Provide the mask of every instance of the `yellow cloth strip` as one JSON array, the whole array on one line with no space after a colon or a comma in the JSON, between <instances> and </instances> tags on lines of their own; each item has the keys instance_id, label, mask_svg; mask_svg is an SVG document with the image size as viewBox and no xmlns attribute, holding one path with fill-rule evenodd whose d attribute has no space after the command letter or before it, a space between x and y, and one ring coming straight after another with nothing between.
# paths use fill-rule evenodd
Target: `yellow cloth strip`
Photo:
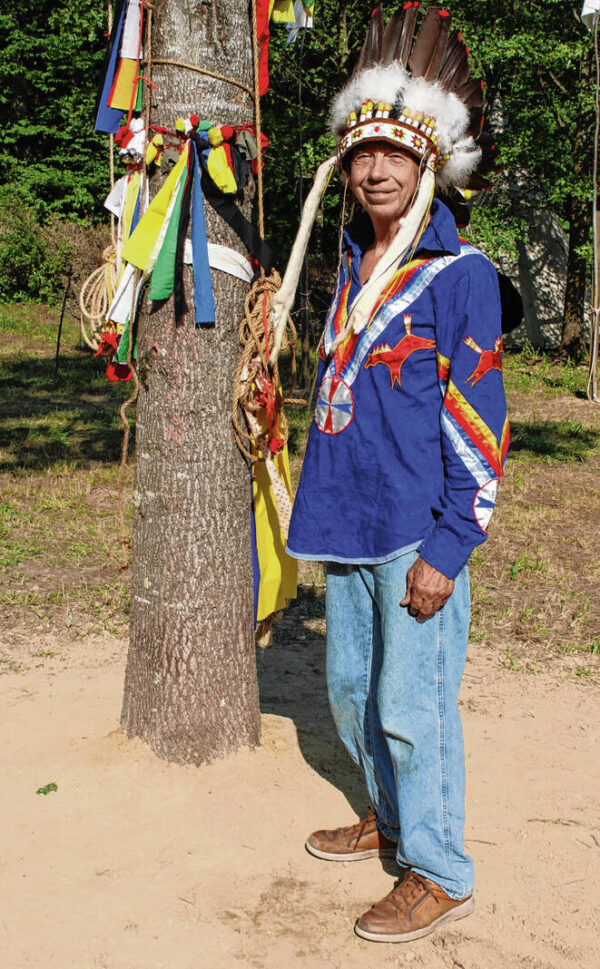
<instances>
[{"instance_id":1,"label":"yellow cloth strip","mask_svg":"<svg viewBox=\"0 0 600 969\"><path fill-rule=\"evenodd\" d=\"M117 77L112 96L108 104L110 108L129 111L133 93L135 78L138 72L137 60L121 59L118 69Z\"/></svg>"},{"instance_id":2,"label":"yellow cloth strip","mask_svg":"<svg viewBox=\"0 0 600 969\"><path fill-rule=\"evenodd\" d=\"M166 179L164 184L152 201L132 234L122 248L122 259L145 271L150 256L153 251L167 213L172 196L177 187L179 179L187 166L187 152L183 151L176 164Z\"/></svg>"},{"instance_id":3,"label":"yellow cloth strip","mask_svg":"<svg viewBox=\"0 0 600 969\"><path fill-rule=\"evenodd\" d=\"M146 275L150 275L152 272L165 239L166 234L178 200L181 184L181 180L186 177L186 172L184 169L180 174L171 196L165 217L162 223L152 251L148 259L145 270Z\"/></svg>"},{"instance_id":4,"label":"yellow cloth strip","mask_svg":"<svg viewBox=\"0 0 600 969\"><path fill-rule=\"evenodd\" d=\"M237 185L232 171L228 163L225 148L221 145L211 149L208 155L207 162L207 171L221 192L228 194L235 194L237 191Z\"/></svg>"},{"instance_id":5,"label":"yellow cloth strip","mask_svg":"<svg viewBox=\"0 0 600 969\"><path fill-rule=\"evenodd\" d=\"M257 610L257 622L284 608L287 599L297 598L297 561L288 556L285 550L285 541L280 528L276 504L268 472L264 461L254 462L252 481L257 550L260 572L260 579ZM278 470L291 496L289 461L287 446L274 459Z\"/></svg>"},{"instance_id":6,"label":"yellow cloth strip","mask_svg":"<svg viewBox=\"0 0 600 969\"><path fill-rule=\"evenodd\" d=\"M131 232L131 226L140 187L141 176L139 171L135 171L130 176L127 184L123 208L122 223L122 244L124 244L129 237Z\"/></svg>"},{"instance_id":7,"label":"yellow cloth strip","mask_svg":"<svg viewBox=\"0 0 600 969\"><path fill-rule=\"evenodd\" d=\"M270 0L270 5L269 9L270 19L275 23L284 23L295 24L295 17L293 0Z\"/></svg>"}]
</instances>

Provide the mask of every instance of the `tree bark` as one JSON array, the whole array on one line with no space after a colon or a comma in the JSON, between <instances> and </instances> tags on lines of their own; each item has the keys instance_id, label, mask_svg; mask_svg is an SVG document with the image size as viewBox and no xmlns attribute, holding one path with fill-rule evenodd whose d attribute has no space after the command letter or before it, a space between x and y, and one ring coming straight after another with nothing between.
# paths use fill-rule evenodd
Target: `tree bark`
<instances>
[{"instance_id":1,"label":"tree bark","mask_svg":"<svg viewBox=\"0 0 600 969\"><path fill-rule=\"evenodd\" d=\"M584 323L585 295L588 282L588 272L585 257L581 255L582 247L588 242L592 220L591 204L572 194L569 199L567 215L569 222L569 243L566 286L561 338L561 348L572 360L579 361L585 356ZM590 144L593 139L593 120L589 107L582 105L579 114L574 145L574 176L579 184L590 174ZM587 44L583 51L579 76L580 90L587 90L592 83L594 53L593 44Z\"/></svg>"},{"instance_id":2,"label":"tree bark","mask_svg":"<svg viewBox=\"0 0 600 969\"><path fill-rule=\"evenodd\" d=\"M143 376L137 408L136 469L134 492L133 556L130 642L121 723L128 736L140 736L162 757L174 762L200 764L261 739L254 646L249 473L233 439L230 416L234 373L240 349L237 333L248 285L222 272L212 271L217 317L215 329L195 328L191 312L179 326L174 322L172 300L140 321L138 359ZM154 13L152 56L197 64L252 86L251 32L247 0L159 0ZM185 69L157 64L151 72L158 89L152 93L152 121L173 128L176 118L196 113L216 124L242 124L253 120L252 99L238 87ZM206 204L208 239L245 251L238 239ZM186 295L192 308L191 271L186 269Z\"/></svg>"},{"instance_id":3,"label":"tree bark","mask_svg":"<svg viewBox=\"0 0 600 969\"><path fill-rule=\"evenodd\" d=\"M591 217L587 206L578 199L569 199L569 242L566 287L561 336L561 348L572 360L579 361L585 356L586 348L584 337L584 316L585 298L588 281L588 272L586 260L579 247L583 247L589 239Z\"/></svg>"}]
</instances>

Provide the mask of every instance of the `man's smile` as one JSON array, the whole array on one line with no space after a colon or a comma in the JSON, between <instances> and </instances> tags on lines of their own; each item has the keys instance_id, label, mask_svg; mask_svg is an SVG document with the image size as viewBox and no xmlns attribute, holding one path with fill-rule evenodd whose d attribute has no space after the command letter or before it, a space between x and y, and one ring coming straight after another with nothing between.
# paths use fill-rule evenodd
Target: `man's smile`
<instances>
[{"instance_id":1,"label":"man's smile","mask_svg":"<svg viewBox=\"0 0 600 969\"><path fill-rule=\"evenodd\" d=\"M374 202L379 201L386 201L394 195L394 190L374 189L366 189L365 187L364 192L368 199Z\"/></svg>"}]
</instances>

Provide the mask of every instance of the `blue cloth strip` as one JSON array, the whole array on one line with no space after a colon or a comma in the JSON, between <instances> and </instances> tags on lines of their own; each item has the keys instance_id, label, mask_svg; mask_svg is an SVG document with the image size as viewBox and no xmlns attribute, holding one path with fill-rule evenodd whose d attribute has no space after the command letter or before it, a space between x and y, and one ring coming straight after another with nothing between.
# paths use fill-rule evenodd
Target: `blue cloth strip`
<instances>
[{"instance_id":1,"label":"blue cloth strip","mask_svg":"<svg viewBox=\"0 0 600 969\"><path fill-rule=\"evenodd\" d=\"M110 134L115 134L119 131L123 110L110 108L107 103L114 79L119 52L124 21L128 3L123 3L112 39L112 47L109 61L101 92L95 124L95 130Z\"/></svg>"},{"instance_id":2,"label":"blue cloth strip","mask_svg":"<svg viewBox=\"0 0 600 969\"><path fill-rule=\"evenodd\" d=\"M193 257L195 319L196 326L210 326L216 323L216 314L208 254L205 215L197 146L192 142L192 149L194 153L194 174L192 204L192 220L191 233Z\"/></svg>"},{"instance_id":3,"label":"blue cloth strip","mask_svg":"<svg viewBox=\"0 0 600 969\"><path fill-rule=\"evenodd\" d=\"M129 234L131 235L138 224L140 219L141 201L141 182L140 185L140 190L139 188L131 223L130 232Z\"/></svg>"}]
</instances>

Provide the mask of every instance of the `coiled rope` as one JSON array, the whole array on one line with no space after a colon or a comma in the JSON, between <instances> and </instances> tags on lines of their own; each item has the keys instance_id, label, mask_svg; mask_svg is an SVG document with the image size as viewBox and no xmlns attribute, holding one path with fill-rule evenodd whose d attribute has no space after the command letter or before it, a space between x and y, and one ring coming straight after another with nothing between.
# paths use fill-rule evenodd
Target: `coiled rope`
<instances>
[{"instance_id":1,"label":"coiled rope","mask_svg":"<svg viewBox=\"0 0 600 969\"><path fill-rule=\"evenodd\" d=\"M296 330L290 317L282 349L291 351L291 385L285 398L281 391L281 383L277 361L271 366L269 362L274 343L274 333L271 325L273 298L280 288L281 278L274 269L269 277L261 276L255 281L245 299L244 316L239 327L239 340L243 347L235 376L232 406L232 420L236 441L240 450L249 461L254 462L262 457L256 451L276 453L288 440L288 427L283 408L283 404L304 405L306 401L291 397L295 384L296 374L295 344L296 340ZM255 417L262 411L266 412L267 424L257 439L254 427L247 430L240 418L240 408L245 414ZM274 448L269 447L269 438L276 443Z\"/></svg>"},{"instance_id":2,"label":"coiled rope","mask_svg":"<svg viewBox=\"0 0 600 969\"><path fill-rule=\"evenodd\" d=\"M110 244L102 251L103 262L87 278L81 288L79 297L80 319L80 331L82 340L94 351L98 349L101 333L105 326L105 320L112 295L115 291L117 279L116 266L116 251L114 245Z\"/></svg>"}]
</instances>

